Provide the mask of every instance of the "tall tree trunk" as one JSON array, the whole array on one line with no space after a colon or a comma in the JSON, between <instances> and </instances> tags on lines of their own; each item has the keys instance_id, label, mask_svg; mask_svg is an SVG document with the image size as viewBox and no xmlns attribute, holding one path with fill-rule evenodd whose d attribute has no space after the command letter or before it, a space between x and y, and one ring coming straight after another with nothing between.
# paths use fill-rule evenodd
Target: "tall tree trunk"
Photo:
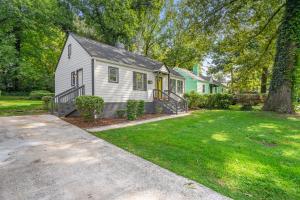
<instances>
[{"instance_id":1,"label":"tall tree trunk","mask_svg":"<svg viewBox=\"0 0 300 200\"><path fill-rule=\"evenodd\" d=\"M292 98L293 82L293 72L295 67L296 61L296 53L299 46L300 35L299 28L300 4L299 0L287 0L286 2L284 18L282 23L279 28L279 35L277 41L276 54L273 69L272 77L269 90L269 94L265 102L263 109L267 111L274 111L282 113L294 113Z\"/></svg>"},{"instance_id":2,"label":"tall tree trunk","mask_svg":"<svg viewBox=\"0 0 300 200\"><path fill-rule=\"evenodd\" d=\"M261 93L264 94L267 92L267 84L268 72L268 68L264 67L262 70L261 79Z\"/></svg>"}]
</instances>

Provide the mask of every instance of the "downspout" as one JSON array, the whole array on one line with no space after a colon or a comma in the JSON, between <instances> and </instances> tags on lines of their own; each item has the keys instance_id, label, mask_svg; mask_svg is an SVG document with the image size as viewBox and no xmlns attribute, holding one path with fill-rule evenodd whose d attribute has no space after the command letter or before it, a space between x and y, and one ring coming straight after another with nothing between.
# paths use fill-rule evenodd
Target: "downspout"
<instances>
[{"instance_id":1,"label":"downspout","mask_svg":"<svg viewBox=\"0 0 300 200\"><path fill-rule=\"evenodd\" d=\"M92 83L92 96L94 96L94 90L95 92L94 88L95 90L94 83L94 59L92 59L91 62L91 69Z\"/></svg>"}]
</instances>

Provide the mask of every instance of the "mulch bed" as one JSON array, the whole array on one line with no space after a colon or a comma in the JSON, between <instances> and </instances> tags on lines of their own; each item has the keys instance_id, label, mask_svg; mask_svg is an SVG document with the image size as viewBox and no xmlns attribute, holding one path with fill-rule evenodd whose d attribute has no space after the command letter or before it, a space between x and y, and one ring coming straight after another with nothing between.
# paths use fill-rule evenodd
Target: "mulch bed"
<instances>
[{"instance_id":1,"label":"mulch bed","mask_svg":"<svg viewBox=\"0 0 300 200\"><path fill-rule=\"evenodd\" d=\"M63 119L65 121L81 128L91 128L95 127L111 125L123 123L128 122L132 122L124 118L104 118L96 119L93 121L87 122L82 119L84 118L78 117L64 117L60 118ZM134 121L136 121L148 119L160 117L162 116L166 116L166 114L146 114Z\"/></svg>"}]
</instances>

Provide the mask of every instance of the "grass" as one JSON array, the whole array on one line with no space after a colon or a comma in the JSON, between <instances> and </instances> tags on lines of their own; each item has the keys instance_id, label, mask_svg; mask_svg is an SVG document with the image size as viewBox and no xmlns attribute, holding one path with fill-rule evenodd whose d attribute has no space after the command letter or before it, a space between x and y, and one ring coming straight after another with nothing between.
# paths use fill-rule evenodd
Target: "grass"
<instances>
[{"instance_id":1,"label":"grass","mask_svg":"<svg viewBox=\"0 0 300 200\"><path fill-rule=\"evenodd\" d=\"M190 116L119 129L96 133L95 135L126 150L144 158L176 173L194 180L218 192L235 199L300 199L300 118L295 116L284 116L271 113L254 111L250 112L234 111L197 111Z\"/></svg>"},{"instance_id":2,"label":"grass","mask_svg":"<svg viewBox=\"0 0 300 200\"><path fill-rule=\"evenodd\" d=\"M44 113L45 109L43 108L43 104L41 100L30 100L23 96L0 96L0 116L5 116L20 115L33 114L37 114Z\"/></svg>"}]
</instances>

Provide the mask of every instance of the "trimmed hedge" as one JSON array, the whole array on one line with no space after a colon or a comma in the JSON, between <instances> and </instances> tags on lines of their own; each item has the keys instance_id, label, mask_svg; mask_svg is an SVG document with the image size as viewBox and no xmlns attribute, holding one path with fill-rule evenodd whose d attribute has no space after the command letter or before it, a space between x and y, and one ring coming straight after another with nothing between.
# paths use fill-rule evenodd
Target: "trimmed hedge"
<instances>
[{"instance_id":1,"label":"trimmed hedge","mask_svg":"<svg viewBox=\"0 0 300 200\"><path fill-rule=\"evenodd\" d=\"M29 97L30 99L41 100L43 96L49 96L53 97L54 95L54 93L49 92L51 91L43 90L36 90L31 92L30 91Z\"/></svg>"},{"instance_id":2,"label":"trimmed hedge","mask_svg":"<svg viewBox=\"0 0 300 200\"><path fill-rule=\"evenodd\" d=\"M143 100L139 100L141 101L138 101L137 112L137 117L139 117L143 115L145 111L145 102Z\"/></svg>"},{"instance_id":3,"label":"trimmed hedge","mask_svg":"<svg viewBox=\"0 0 300 200\"><path fill-rule=\"evenodd\" d=\"M127 119L130 120L136 120L136 119L144 114L145 106L145 102L143 100L137 101L139 100L128 100L127 103Z\"/></svg>"},{"instance_id":4,"label":"trimmed hedge","mask_svg":"<svg viewBox=\"0 0 300 200\"><path fill-rule=\"evenodd\" d=\"M134 100L128 100L127 103L127 119L130 120L135 120L137 119L137 115L138 101Z\"/></svg>"},{"instance_id":5,"label":"trimmed hedge","mask_svg":"<svg viewBox=\"0 0 300 200\"><path fill-rule=\"evenodd\" d=\"M103 110L104 102L102 98L97 96L80 96L76 98L75 103L77 109L82 117L86 120L90 120L95 119L95 115L99 115L101 114Z\"/></svg>"},{"instance_id":6,"label":"trimmed hedge","mask_svg":"<svg viewBox=\"0 0 300 200\"><path fill-rule=\"evenodd\" d=\"M233 96L229 94L208 94L202 95L192 91L193 92L184 95L185 98L187 99L189 108L194 109L206 108L209 109L228 109L231 104L232 106L233 102Z\"/></svg>"}]
</instances>

